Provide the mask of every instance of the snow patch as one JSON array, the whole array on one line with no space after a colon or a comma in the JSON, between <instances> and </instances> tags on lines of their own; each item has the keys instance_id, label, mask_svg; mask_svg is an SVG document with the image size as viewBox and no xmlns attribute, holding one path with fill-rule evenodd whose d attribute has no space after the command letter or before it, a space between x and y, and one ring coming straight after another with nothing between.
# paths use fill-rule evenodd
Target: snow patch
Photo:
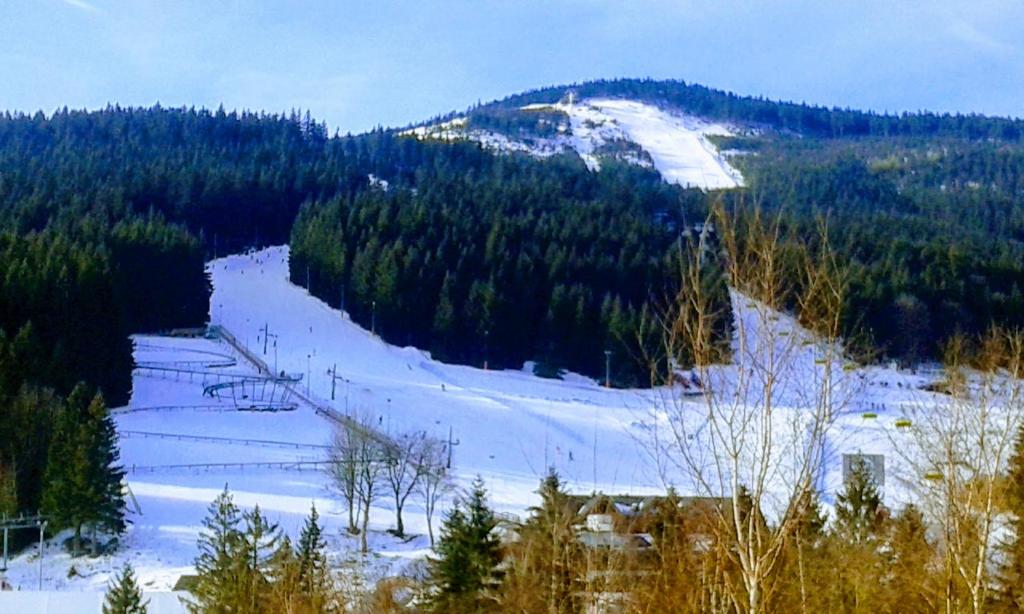
<instances>
[{"instance_id":1,"label":"snow patch","mask_svg":"<svg viewBox=\"0 0 1024 614\"><path fill-rule=\"evenodd\" d=\"M600 170L602 158L612 158L643 166L653 166L668 183L708 190L735 188L744 185L742 176L708 137L736 135L737 129L726 124L707 121L692 115L678 114L642 102L616 99L589 99L584 101L549 104L533 104L522 107L523 111L559 111L569 118L570 130L550 138L519 140L491 131L467 128L467 118L459 118L431 126L421 126L405 133L420 138L434 138L444 140L473 140L497 152L521 152L541 158L573 150L591 171ZM634 143L641 151L616 151L616 142Z\"/></svg>"}]
</instances>

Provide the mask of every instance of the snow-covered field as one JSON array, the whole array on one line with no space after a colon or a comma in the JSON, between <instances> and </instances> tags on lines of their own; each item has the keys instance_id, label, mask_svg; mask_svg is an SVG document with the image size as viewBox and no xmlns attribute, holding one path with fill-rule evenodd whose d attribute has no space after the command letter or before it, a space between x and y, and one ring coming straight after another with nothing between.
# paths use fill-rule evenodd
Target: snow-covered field
<instances>
[{"instance_id":1,"label":"snow-covered field","mask_svg":"<svg viewBox=\"0 0 1024 614\"><path fill-rule=\"evenodd\" d=\"M736 133L735 129L722 123L710 122L694 116L674 113L646 103L617 99L589 99L581 101L551 104L533 104L522 108L527 111L555 110L569 117L569 131L550 138L532 138L529 142L517 140L491 131L467 129L465 118L459 118L440 124L413 129L409 134L445 140L462 139L474 140L493 150L505 152L524 152L541 158L566 151L575 151L591 170L599 170L602 156L611 155L637 164L646 165L650 162L627 151L614 154L604 151L602 147L620 141L633 142L646 153L666 182L708 190L731 188L743 185L743 177L707 137L712 136L728 136Z\"/></svg>"},{"instance_id":2,"label":"snow-covered field","mask_svg":"<svg viewBox=\"0 0 1024 614\"><path fill-rule=\"evenodd\" d=\"M542 379L523 371L491 371L436 362L420 349L392 347L288 281L287 246L219 259L209 265L214 287L210 316L276 371L303 376L299 387L338 411L371 416L378 429L389 434L422 429L443 440L453 437L453 465L462 484L481 474L497 511L520 514L537 501L535 491L548 466L556 468L574 492L662 493L670 481L686 493L689 480L678 468L662 473L654 459L650 427L661 419L665 391L604 389L591 379L570 375L563 381ZM314 502L322 515L335 562L355 569L357 542L342 531L345 518L323 472L300 463L322 460L333 426L302 402L292 411L266 412L236 411L233 402L204 396L204 387L219 380L209 372L255 373L255 369L221 340L135 337L137 363L151 367L136 369L131 403L115 414L131 493L129 517L132 524L116 555L72 561L51 543L42 567L44 586L59 590L100 590L117 566L130 559L147 590L168 590L182 573L189 573L196 553L196 539L209 502L227 485L243 508L258 505L287 531L296 532ZM887 474L900 474L892 448L899 435L892 426L901 404L920 401L919 378L880 367L846 370L852 403L830 436L826 502L839 484L842 452L886 453ZM418 535L405 543L384 532L393 525L393 513L385 498L372 509L369 576L394 570L426 554L425 519L417 501L411 500L405 515L407 530ZM15 558L8 576L13 585L31 589L36 586L36 556L27 552ZM794 382L818 359L811 343L794 344ZM887 480L886 496L890 504L905 501L910 492L895 479ZM772 321L794 336L802 334L787 316L771 316ZM791 413L801 409L797 396L784 392L780 403ZM751 304L736 294L737 319L747 321ZM208 374L171 373L152 368L164 365ZM686 402L694 418L705 411L700 400ZM734 365L721 370L722 381L736 381ZM331 375L335 368L340 377L331 400ZM271 334L265 355L263 329ZM72 563L78 575L67 577Z\"/></svg>"}]
</instances>

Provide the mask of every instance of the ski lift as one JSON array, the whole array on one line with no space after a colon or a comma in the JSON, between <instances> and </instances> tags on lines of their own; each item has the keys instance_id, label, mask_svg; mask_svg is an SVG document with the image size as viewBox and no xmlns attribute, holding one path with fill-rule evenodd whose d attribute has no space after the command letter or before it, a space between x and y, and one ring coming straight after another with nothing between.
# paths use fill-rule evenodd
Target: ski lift
<instances>
[{"instance_id":1,"label":"ski lift","mask_svg":"<svg viewBox=\"0 0 1024 614\"><path fill-rule=\"evenodd\" d=\"M905 418L895 420L895 426L898 428L909 428L912 424L910 420Z\"/></svg>"},{"instance_id":2,"label":"ski lift","mask_svg":"<svg viewBox=\"0 0 1024 614\"><path fill-rule=\"evenodd\" d=\"M943 474L940 472L929 472L924 474L924 479L931 481L941 481L943 478Z\"/></svg>"},{"instance_id":3,"label":"ski lift","mask_svg":"<svg viewBox=\"0 0 1024 614\"><path fill-rule=\"evenodd\" d=\"M877 413L873 412L866 412L862 414L862 418L865 419L876 419L877 417Z\"/></svg>"}]
</instances>

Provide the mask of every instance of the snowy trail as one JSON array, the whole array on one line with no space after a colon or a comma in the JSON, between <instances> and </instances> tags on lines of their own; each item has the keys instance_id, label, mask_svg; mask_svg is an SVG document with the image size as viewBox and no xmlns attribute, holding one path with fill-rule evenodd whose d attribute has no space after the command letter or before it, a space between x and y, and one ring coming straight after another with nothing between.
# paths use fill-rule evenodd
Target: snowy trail
<instances>
[{"instance_id":1,"label":"snowy trail","mask_svg":"<svg viewBox=\"0 0 1024 614\"><path fill-rule=\"evenodd\" d=\"M729 164L707 137L732 135L733 131L724 125L705 121L694 116L676 115L650 105L634 101L614 99L585 100L578 105L559 105L572 117L581 113L579 107L591 107L614 122L627 138L642 147L651 157L655 166L666 182L684 186L699 187L706 190L733 188L743 185L741 174Z\"/></svg>"}]
</instances>

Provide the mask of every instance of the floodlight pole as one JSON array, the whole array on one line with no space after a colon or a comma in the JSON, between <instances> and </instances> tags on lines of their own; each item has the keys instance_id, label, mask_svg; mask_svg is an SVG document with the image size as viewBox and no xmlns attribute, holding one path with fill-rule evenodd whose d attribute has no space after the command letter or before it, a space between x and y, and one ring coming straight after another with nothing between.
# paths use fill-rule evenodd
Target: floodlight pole
<instances>
[{"instance_id":1,"label":"floodlight pole","mask_svg":"<svg viewBox=\"0 0 1024 614\"><path fill-rule=\"evenodd\" d=\"M266 355L268 347L267 346L269 337L277 338L277 335L269 333L269 324L265 322L265 326L258 330L263 333L263 354ZM276 346L276 340L275 342L275 348Z\"/></svg>"},{"instance_id":2,"label":"floodlight pole","mask_svg":"<svg viewBox=\"0 0 1024 614\"><path fill-rule=\"evenodd\" d=\"M452 426L449 426L448 440L447 445L447 459L446 468L451 470L452 460L452 450L453 446L460 444L460 440L453 440L453 430Z\"/></svg>"},{"instance_id":3,"label":"floodlight pole","mask_svg":"<svg viewBox=\"0 0 1024 614\"><path fill-rule=\"evenodd\" d=\"M609 350L605 350L604 352L606 360L606 368L605 387L610 389L610 357L612 352Z\"/></svg>"},{"instance_id":4,"label":"floodlight pole","mask_svg":"<svg viewBox=\"0 0 1024 614\"><path fill-rule=\"evenodd\" d=\"M336 396L336 383L339 378L346 383L346 413L348 409L348 387L349 381L347 378L338 375L336 362L328 372L331 377L332 386L331 387L331 401L335 400Z\"/></svg>"},{"instance_id":5,"label":"floodlight pole","mask_svg":"<svg viewBox=\"0 0 1024 614\"><path fill-rule=\"evenodd\" d=\"M47 521L43 521L39 526L40 535L39 533L38 579L38 590L42 591L42 579L44 540L45 529L47 525Z\"/></svg>"}]
</instances>

